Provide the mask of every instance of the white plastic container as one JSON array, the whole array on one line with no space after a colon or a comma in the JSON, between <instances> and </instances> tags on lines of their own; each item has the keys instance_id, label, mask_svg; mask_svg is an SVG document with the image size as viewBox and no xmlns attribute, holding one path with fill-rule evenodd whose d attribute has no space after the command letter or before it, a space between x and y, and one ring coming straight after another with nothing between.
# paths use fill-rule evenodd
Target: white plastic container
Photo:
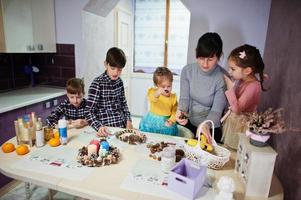
<instances>
[{"instance_id":1,"label":"white plastic container","mask_svg":"<svg viewBox=\"0 0 301 200\"><path fill-rule=\"evenodd\" d=\"M58 127L60 139L61 144L66 145L67 143L67 121L64 119L62 119L58 121Z\"/></svg>"}]
</instances>

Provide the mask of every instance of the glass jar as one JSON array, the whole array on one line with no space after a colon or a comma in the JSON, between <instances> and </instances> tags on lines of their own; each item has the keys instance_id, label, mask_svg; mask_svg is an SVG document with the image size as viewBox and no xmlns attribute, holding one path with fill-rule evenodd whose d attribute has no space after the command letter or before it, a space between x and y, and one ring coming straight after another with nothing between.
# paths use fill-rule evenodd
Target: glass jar
<instances>
[{"instance_id":1,"label":"glass jar","mask_svg":"<svg viewBox=\"0 0 301 200\"><path fill-rule=\"evenodd\" d=\"M162 152L161 161L161 169L164 173L168 173L175 164L175 147L171 146L167 147L165 147Z\"/></svg>"},{"instance_id":2,"label":"glass jar","mask_svg":"<svg viewBox=\"0 0 301 200\"><path fill-rule=\"evenodd\" d=\"M53 131L51 127L44 127L44 136L46 141L49 141L52 137L53 133L51 132Z\"/></svg>"}]
</instances>

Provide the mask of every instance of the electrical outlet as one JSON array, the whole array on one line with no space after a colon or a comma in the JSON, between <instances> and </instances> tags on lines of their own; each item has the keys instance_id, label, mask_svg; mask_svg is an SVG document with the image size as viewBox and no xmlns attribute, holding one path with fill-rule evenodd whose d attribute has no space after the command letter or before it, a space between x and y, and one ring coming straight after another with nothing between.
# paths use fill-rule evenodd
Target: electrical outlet
<instances>
[{"instance_id":1,"label":"electrical outlet","mask_svg":"<svg viewBox=\"0 0 301 200\"><path fill-rule=\"evenodd\" d=\"M53 106L57 106L58 104L58 99L53 99L52 103L53 101Z\"/></svg>"},{"instance_id":2,"label":"electrical outlet","mask_svg":"<svg viewBox=\"0 0 301 200\"><path fill-rule=\"evenodd\" d=\"M45 108L47 109L51 108L51 103L52 102L48 101L44 103Z\"/></svg>"}]
</instances>

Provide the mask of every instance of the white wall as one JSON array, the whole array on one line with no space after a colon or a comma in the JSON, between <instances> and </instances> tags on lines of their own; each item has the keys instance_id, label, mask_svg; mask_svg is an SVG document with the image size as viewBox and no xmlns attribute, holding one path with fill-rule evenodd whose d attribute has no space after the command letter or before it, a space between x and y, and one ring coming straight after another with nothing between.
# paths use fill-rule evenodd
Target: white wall
<instances>
[{"instance_id":1,"label":"white wall","mask_svg":"<svg viewBox=\"0 0 301 200\"><path fill-rule=\"evenodd\" d=\"M220 64L227 68L227 57L232 49L245 43L248 43L257 47L263 53L265 44L271 0L181 0L191 12L191 18L189 38L188 55L187 61L190 63L195 62L195 50L199 37L206 32L216 32L220 34L224 44L224 56L221 60ZM147 88L152 86L151 76L144 76L143 78L135 77L132 79L131 90L133 91L131 94L131 99L132 109L131 111L133 115L143 115L144 111L144 102L140 100L143 95L145 96ZM179 96L179 81L175 79L173 89Z\"/></svg>"},{"instance_id":2,"label":"white wall","mask_svg":"<svg viewBox=\"0 0 301 200\"><path fill-rule=\"evenodd\" d=\"M85 70L84 68L85 90L87 94L89 87L94 78L100 75L104 70L104 62L107 50L114 45L114 11L110 12L106 18L90 13L83 11L83 36L84 50L85 48L84 55L84 62Z\"/></svg>"},{"instance_id":3,"label":"white wall","mask_svg":"<svg viewBox=\"0 0 301 200\"><path fill-rule=\"evenodd\" d=\"M115 44L114 37L114 11L110 12L108 16L105 18L99 16L82 10L89 1L90 0L55 0L56 35L57 43L74 44L75 46L75 55L76 77L85 78L85 91L87 92L90 84L94 78L104 71L103 64L105 57L106 51ZM132 0L120 0L116 7L129 11L132 10Z\"/></svg>"},{"instance_id":4,"label":"white wall","mask_svg":"<svg viewBox=\"0 0 301 200\"><path fill-rule=\"evenodd\" d=\"M87 94L90 85L94 78L98 76L104 72L104 63L106 55L107 50L112 47L117 45L116 42L116 37L115 10L113 9L106 17L102 17L85 11L83 11L83 24L82 24L84 51L84 63L85 68L84 70L85 90ZM116 8L126 10L131 13L132 7L132 0L120 0L116 7Z\"/></svg>"},{"instance_id":5,"label":"white wall","mask_svg":"<svg viewBox=\"0 0 301 200\"><path fill-rule=\"evenodd\" d=\"M226 64L226 58L232 49L244 43L248 43L257 46L263 54L268 23L271 0L183 0L186 6L191 9L191 18L188 57L188 63L194 62L195 58L195 48L199 37L207 31L218 32L222 37L224 44L224 58L220 64ZM111 34L112 28L109 24L102 26L102 19L91 14L84 13L82 9L89 0L55 0L55 5L57 40L58 43L70 43L75 44L76 68L76 76L81 77L85 75L87 88L91 80L103 71L103 61L105 57L105 53L108 48L114 45L113 39ZM145 106L144 98L148 87L152 86L152 76L134 76L130 82L131 90L131 101L132 109L131 111L133 115L143 115ZM117 5L129 11L132 7L131 0L121 0ZM179 95L179 82L176 77L173 87L175 92ZM87 41L85 44L82 38L83 33ZM86 26L89 29L83 31ZM84 70L87 66L90 70ZM95 22L94 25L89 22Z\"/></svg>"},{"instance_id":6,"label":"white wall","mask_svg":"<svg viewBox=\"0 0 301 200\"><path fill-rule=\"evenodd\" d=\"M191 12L191 19L188 56L188 63L191 63L195 61L195 50L199 37L206 32L216 32L220 34L224 44L224 58L221 62L222 65L226 66L227 57L231 51L231 50L240 45L247 43L256 46L263 53L264 49L268 23L271 1L272 0L198 0L182 0Z\"/></svg>"},{"instance_id":7,"label":"white wall","mask_svg":"<svg viewBox=\"0 0 301 200\"><path fill-rule=\"evenodd\" d=\"M55 0L55 13L56 35L57 43L71 44L75 44L75 57L76 73L76 77L83 77L84 69L84 62L83 58L84 52L83 46L82 31L82 10L88 1L89 0Z\"/></svg>"}]
</instances>

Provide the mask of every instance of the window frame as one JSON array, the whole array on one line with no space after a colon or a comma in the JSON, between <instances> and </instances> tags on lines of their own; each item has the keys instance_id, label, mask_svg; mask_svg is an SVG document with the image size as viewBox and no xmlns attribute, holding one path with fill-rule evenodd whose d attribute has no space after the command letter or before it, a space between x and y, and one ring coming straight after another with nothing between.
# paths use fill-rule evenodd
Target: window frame
<instances>
[{"instance_id":1,"label":"window frame","mask_svg":"<svg viewBox=\"0 0 301 200\"><path fill-rule=\"evenodd\" d=\"M166 4L165 13L165 21L164 48L164 59L162 68L163 67L168 67L168 53L169 49L168 47L169 35L170 15L170 0L165 0ZM135 70L135 43L133 46L134 49L133 54L133 66L131 71L132 77L143 78L148 78L151 74L151 77L154 71L155 71L156 67L149 67L149 68L152 72L143 71L143 69L139 69ZM180 76L181 70L183 69L178 69L180 70L172 70L172 72L175 77ZM134 13L136 10L136 6L135 2L137 1L134 1ZM134 15L134 31L135 29L135 13ZM134 43L135 41L135 33L134 35ZM179 0L180 2L182 1L180 0ZM188 52L188 47L187 50Z\"/></svg>"}]
</instances>

